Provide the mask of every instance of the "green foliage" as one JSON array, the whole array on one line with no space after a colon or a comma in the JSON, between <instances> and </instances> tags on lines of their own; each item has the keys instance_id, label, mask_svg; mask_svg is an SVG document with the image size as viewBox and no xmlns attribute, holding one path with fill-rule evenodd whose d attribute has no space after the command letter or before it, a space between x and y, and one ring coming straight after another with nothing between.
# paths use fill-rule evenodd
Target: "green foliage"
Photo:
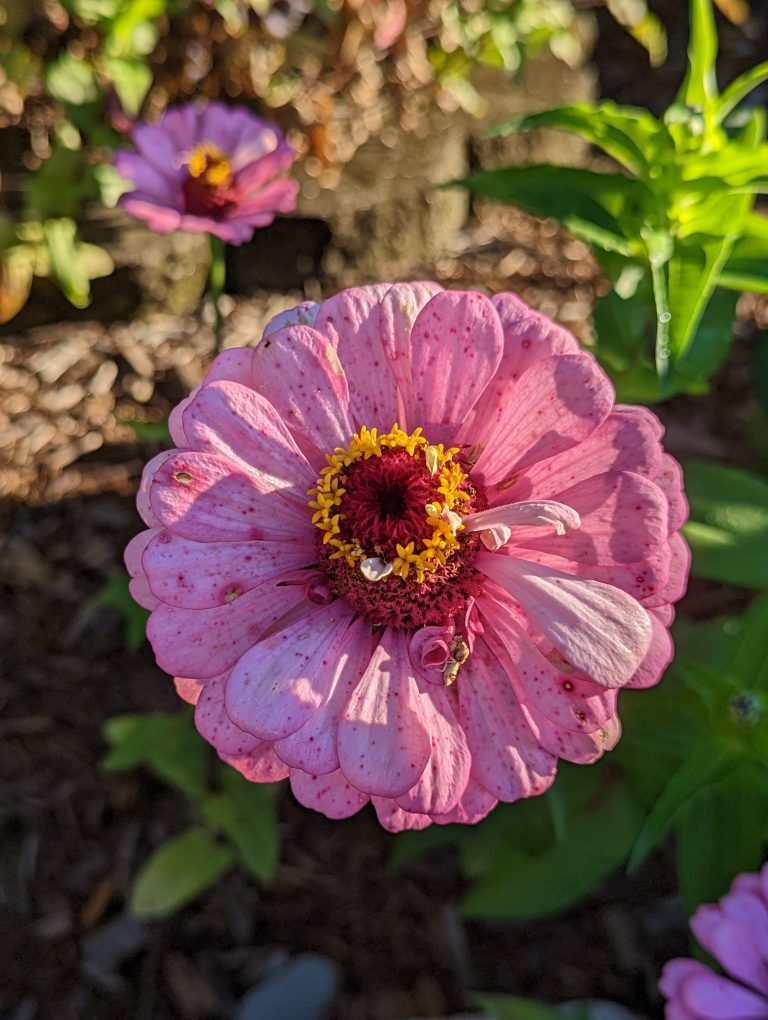
<instances>
[{"instance_id":1,"label":"green foliage","mask_svg":"<svg viewBox=\"0 0 768 1020\"><path fill-rule=\"evenodd\" d=\"M136 876L129 907L137 916L148 919L168 916L214 884L238 862L260 881L269 881L277 865L279 849L273 787L249 782L233 769L220 763L211 770L211 750L195 731L189 710L175 715L160 713L115 717L107 722L104 734L111 748L103 763L104 769L113 773L143 766L188 797L203 825L197 825L157 848Z\"/></svg>"},{"instance_id":2,"label":"green foliage","mask_svg":"<svg viewBox=\"0 0 768 1020\"><path fill-rule=\"evenodd\" d=\"M497 135L546 128L575 133L613 158L625 171L618 175L548 165L506 169L477 174L460 183L475 193L493 197L561 221L574 234L592 245L618 296L603 300L596 311L597 355L618 384L621 397L661 398L680 391L700 393L731 347L735 297L726 288L767 287L768 228L752 211L755 193L768 190L764 114L757 109L733 112L753 88L768 77L768 64L743 75L720 96L714 75L717 40L710 0L691 0L692 26L687 74L675 101L660 121L642 109L619 106L609 101L577 104L518 118L496 129ZM620 291L628 269L635 280L630 295ZM618 319L625 319L622 330L613 328Z\"/></svg>"},{"instance_id":3,"label":"green foliage","mask_svg":"<svg viewBox=\"0 0 768 1020\"><path fill-rule=\"evenodd\" d=\"M688 462L685 466L686 491L691 510L690 519L683 530L693 552L693 571L700 576L747 587L768 588L768 482L760 476L738 469L701 462Z\"/></svg>"},{"instance_id":4,"label":"green foliage","mask_svg":"<svg viewBox=\"0 0 768 1020\"><path fill-rule=\"evenodd\" d=\"M112 575L104 589L89 602L93 606L109 606L117 610L125 620L126 634L126 642L129 649L135 652L144 643L146 628L149 612L137 603L130 594L129 587L130 578L125 572L119 572Z\"/></svg>"}]
</instances>

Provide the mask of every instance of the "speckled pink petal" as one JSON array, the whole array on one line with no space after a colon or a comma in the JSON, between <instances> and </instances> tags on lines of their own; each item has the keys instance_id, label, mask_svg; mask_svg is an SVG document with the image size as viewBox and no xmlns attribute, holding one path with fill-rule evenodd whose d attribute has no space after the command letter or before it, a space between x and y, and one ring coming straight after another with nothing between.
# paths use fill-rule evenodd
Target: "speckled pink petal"
<instances>
[{"instance_id":1,"label":"speckled pink petal","mask_svg":"<svg viewBox=\"0 0 768 1020\"><path fill-rule=\"evenodd\" d=\"M572 448L589 437L603 422L611 409L613 393L610 383L588 354L575 354L543 359L529 368L515 384L498 425L486 441L477 436L467 437L468 442L480 444L471 453L472 457L479 455L472 475L488 486L495 486L501 491L513 483L520 471L538 462Z\"/></svg>"},{"instance_id":2,"label":"speckled pink petal","mask_svg":"<svg viewBox=\"0 0 768 1020\"><path fill-rule=\"evenodd\" d=\"M196 705L206 681L198 679L181 677L174 677L174 685L177 695L185 702L192 705Z\"/></svg>"},{"instance_id":3,"label":"speckled pink petal","mask_svg":"<svg viewBox=\"0 0 768 1020\"><path fill-rule=\"evenodd\" d=\"M430 760L416 784L403 795L396 798L397 805L406 811L424 814L443 814L453 809L466 787L470 773L471 758L465 735L458 721L456 696L454 692L431 684L424 684L422 691L425 702L424 712L431 742L431 753Z\"/></svg>"},{"instance_id":4,"label":"speckled pink petal","mask_svg":"<svg viewBox=\"0 0 768 1020\"><path fill-rule=\"evenodd\" d=\"M384 630L360 684L349 700L339 726L338 747L341 768L348 781L359 790L381 797L399 797L416 784L427 765L431 751L427 720L408 656L406 634L388 628Z\"/></svg>"},{"instance_id":5,"label":"speckled pink petal","mask_svg":"<svg viewBox=\"0 0 768 1020\"><path fill-rule=\"evenodd\" d=\"M507 498L551 498L588 478L610 471L629 471L655 480L661 466L661 450L654 430L648 422L637 416L614 410L591 436L577 446L550 459L533 464L509 491Z\"/></svg>"},{"instance_id":6,"label":"speckled pink petal","mask_svg":"<svg viewBox=\"0 0 768 1020\"><path fill-rule=\"evenodd\" d=\"M507 609L501 592L498 602L487 595L480 600L479 607L486 625L485 638L524 694L526 702L532 705L553 724L563 729L592 733L616 713L616 691L603 688L572 673L559 669L545 657L517 624L513 613Z\"/></svg>"},{"instance_id":7,"label":"speckled pink petal","mask_svg":"<svg viewBox=\"0 0 768 1020\"><path fill-rule=\"evenodd\" d=\"M703 1020L764 1020L768 1014L768 1000L761 996L726 978L711 972L692 974L683 981L679 994L681 1003Z\"/></svg>"},{"instance_id":8,"label":"speckled pink petal","mask_svg":"<svg viewBox=\"0 0 768 1020\"><path fill-rule=\"evenodd\" d=\"M269 636L244 654L233 669L227 683L225 703L227 713L235 724L267 740L279 740L305 724L327 697L333 679L340 646L354 611L342 602L335 602L328 606L312 607L310 612Z\"/></svg>"},{"instance_id":9,"label":"speckled pink petal","mask_svg":"<svg viewBox=\"0 0 768 1020\"><path fill-rule=\"evenodd\" d=\"M381 342L379 322L379 302L386 290L382 288L358 287L341 292L323 303L318 311L315 328L334 342L348 382L350 398L350 410L356 425L388 431L397 419L399 409L395 381Z\"/></svg>"},{"instance_id":10,"label":"speckled pink petal","mask_svg":"<svg viewBox=\"0 0 768 1020\"><path fill-rule=\"evenodd\" d=\"M293 768L297 768L313 776L329 774L339 769L337 743L339 723L351 695L358 685L370 661L373 645L370 622L364 618L358 618L351 623L339 646L333 675L327 697L306 723L290 735L276 742L275 749L280 758Z\"/></svg>"},{"instance_id":11,"label":"speckled pink petal","mask_svg":"<svg viewBox=\"0 0 768 1020\"><path fill-rule=\"evenodd\" d=\"M293 433L298 433L322 458L321 466L325 465L325 454L333 451L338 446L346 446L355 430L349 411L349 395L347 381L332 342L313 329L302 326L288 326L265 337L254 351L254 374L256 389L270 402Z\"/></svg>"},{"instance_id":12,"label":"speckled pink petal","mask_svg":"<svg viewBox=\"0 0 768 1020\"><path fill-rule=\"evenodd\" d=\"M399 425L407 431L411 431L421 424L416 418L416 397L410 361L412 329L419 313L432 297L443 289L439 284L429 281L410 283L393 284L381 300L379 318L379 329L382 345L396 383L403 412L398 414Z\"/></svg>"},{"instance_id":13,"label":"speckled pink petal","mask_svg":"<svg viewBox=\"0 0 768 1020\"><path fill-rule=\"evenodd\" d=\"M180 448L185 448L191 446L183 428L183 415L184 411L199 389L197 386L192 392L190 396L181 400L170 412L168 418L168 429L172 440L175 445Z\"/></svg>"},{"instance_id":14,"label":"speckled pink petal","mask_svg":"<svg viewBox=\"0 0 768 1020\"><path fill-rule=\"evenodd\" d=\"M603 725L590 732L579 732L568 729L553 722L537 709L532 702L525 702L521 708L528 721L531 728L541 746L560 759L576 764L586 765L594 763L608 750L613 749L621 734L621 727L618 719L615 715L605 721Z\"/></svg>"},{"instance_id":15,"label":"speckled pink petal","mask_svg":"<svg viewBox=\"0 0 768 1020\"><path fill-rule=\"evenodd\" d=\"M616 587L639 600L649 598L666 587L670 573L671 555L668 543L665 543L650 556L637 563L629 564L600 564L580 563L557 556L529 549L522 550L507 546L502 550L505 555L521 557L529 561L572 576L594 580Z\"/></svg>"},{"instance_id":16,"label":"speckled pink petal","mask_svg":"<svg viewBox=\"0 0 768 1020\"><path fill-rule=\"evenodd\" d=\"M224 693L229 673L225 673L209 680L202 690L196 703L195 724L200 735L212 745L219 753L240 756L248 754L262 742L251 734L238 728L227 715L224 704Z\"/></svg>"},{"instance_id":17,"label":"speckled pink petal","mask_svg":"<svg viewBox=\"0 0 768 1020\"><path fill-rule=\"evenodd\" d=\"M150 497L151 487L156 473L160 466L177 453L177 450L167 450L156 455L145 465L136 499L137 510L144 522L151 528L161 528L161 523L151 506Z\"/></svg>"},{"instance_id":18,"label":"speckled pink petal","mask_svg":"<svg viewBox=\"0 0 768 1020\"><path fill-rule=\"evenodd\" d=\"M482 787L499 800L507 802L542 793L552 784L556 770L556 758L540 746L523 715L516 693L508 676L485 642L481 639L476 641L472 655L462 668L457 682L459 697L459 716L472 757L471 773Z\"/></svg>"},{"instance_id":19,"label":"speckled pink petal","mask_svg":"<svg viewBox=\"0 0 768 1020\"><path fill-rule=\"evenodd\" d=\"M262 634L285 615L301 606L308 605L304 585L279 585L277 581L269 581L231 603L205 610L181 609L161 604L153 612L147 627L147 634L161 668L172 674L202 678L214 676L234 666L243 653L257 643Z\"/></svg>"},{"instance_id":20,"label":"speckled pink petal","mask_svg":"<svg viewBox=\"0 0 768 1020\"><path fill-rule=\"evenodd\" d=\"M487 816L494 807L498 804L498 800L485 790L471 775L466 787L458 802L451 811L441 815L432 815L432 820L437 824L443 825L450 824L475 824Z\"/></svg>"},{"instance_id":21,"label":"speckled pink petal","mask_svg":"<svg viewBox=\"0 0 768 1020\"><path fill-rule=\"evenodd\" d=\"M644 603L647 608L654 608L669 603L677 602L686 592L691 560L690 549L681 534L677 533L669 537L668 544L671 555L669 572L667 584L653 595L647 598Z\"/></svg>"},{"instance_id":22,"label":"speckled pink petal","mask_svg":"<svg viewBox=\"0 0 768 1020\"><path fill-rule=\"evenodd\" d=\"M271 743L263 742L247 755L237 756L224 754L220 754L221 759L241 773L248 780L252 782L265 783L279 781L288 777L289 769L276 757Z\"/></svg>"},{"instance_id":23,"label":"speckled pink petal","mask_svg":"<svg viewBox=\"0 0 768 1020\"><path fill-rule=\"evenodd\" d=\"M143 575L142 557L145 550L150 543L163 530L159 528L151 528L139 533L130 540L124 552L124 562L128 572L131 577L138 577Z\"/></svg>"},{"instance_id":24,"label":"speckled pink petal","mask_svg":"<svg viewBox=\"0 0 768 1020\"><path fill-rule=\"evenodd\" d=\"M570 664L591 679L608 687L620 687L631 678L647 652L651 638L651 625L647 612L632 598L621 590L599 582L575 578L526 561L493 553L480 552L475 565L511 595Z\"/></svg>"},{"instance_id":25,"label":"speckled pink petal","mask_svg":"<svg viewBox=\"0 0 768 1020\"><path fill-rule=\"evenodd\" d=\"M290 570L311 565L316 559L316 545L311 542L264 541L198 543L162 530L148 545L143 555L144 570L151 580L150 589L161 600L170 605L193 609L200 609L230 603L267 580L284 576Z\"/></svg>"},{"instance_id":26,"label":"speckled pink petal","mask_svg":"<svg viewBox=\"0 0 768 1020\"><path fill-rule=\"evenodd\" d=\"M669 454L663 454L660 469L654 480L664 493L669 503L669 534L678 531L686 521L688 517L689 507L683 491L683 475L679 464Z\"/></svg>"},{"instance_id":27,"label":"speckled pink petal","mask_svg":"<svg viewBox=\"0 0 768 1020\"><path fill-rule=\"evenodd\" d=\"M254 357L254 348L241 347L228 349L218 354L212 363L206 374L203 385L215 382L233 382L248 387L253 387L254 383L253 367ZM194 397L198 391L193 392Z\"/></svg>"},{"instance_id":28,"label":"speckled pink petal","mask_svg":"<svg viewBox=\"0 0 768 1020\"><path fill-rule=\"evenodd\" d=\"M582 563L601 564L615 563L632 564L648 557L667 541L667 501L661 490L651 480L626 472L609 472L585 480L557 495L558 501L573 509L581 520L581 526L564 535L558 535L550 528L533 530L513 528L511 542L523 550L529 548Z\"/></svg>"},{"instance_id":29,"label":"speckled pink petal","mask_svg":"<svg viewBox=\"0 0 768 1020\"><path fill-rule=\"evenodd\" d=\"M185 410L183 417L184 431L195 449L225 457L249 470L258 480L260 486L280 490L306 504L306 491L316 480L316 473L296 445L277 410L263 397L252 389L227 381L216 381L203 386Z\"/></svg>"},{"instance_id":30,"label":"speckled pink petal","mask_svg":"<svg viewBox=\"0 0 768 1020\"><path fill-rule=\"evenodd\" d=\"M156 520L164 527L178 535L198 542L268 540L311 540L313 530L308 513L292 502L288 503L279 492L260 490L255 477L221 457L192 451L174 451L155 472L150 493L150 502Z\"/></svg>"},{"instance_id":31,"label":"speckled pink petal","mask_svg":"<svg viewBox=\"0 0 768 1020\"><path fill-rule=\"evenodd\" d=\"M690 921L691 930L700 943L721 965L727 973L757 991L768 994L768 969L766 965L768 954L759 944L755 930L744 920L725 916L718 905L704 904L697 909Z\"/></svg>"},{"instance_id":32,"label":"speckled pink petal","mask_svg":"<svg viewBox=\"0 0 768 1020\"><path fill-rule=\"evenodd\" d=\"M440 291L424 306L416 319L411 333L410 362L415 395L414 424L422 427L430 442L451 445L459 432L460 427L487 387L500 361L503 345L501 326L491 302L481 294L473 292Z\"/></svg>"},{"instance_id":33,"label":"speckled pink petal","mask_svg":"<svg viewBox=\"0 0 768 1020\"><path fill-rule=\"evenodd\" d=\"M360 811L369 801L369 796L357 790L348 783L340 771L318 776L314 776L293 767L290 771L291 788L295 797L304 807L318 811L327 817L336 820L348 818Z\"/></svg>"},{"instance_id":34,"label":"speckled pink petal","mask_svg":"<svg viewBox=\"0 0 768 1020\"><path fill-rule=\"evenodd\" d=\"M579 346L576 340L567 330L531 309L514 294L506 292L494 295L491 300L500 321L504 340L502 357L481 404L472 411L466 423L465 436L486 439L498 422L510 390L518 378L534 363L550 356L575 353L579 353Z\"/></svg>"},{"instance_id":35,"label":"speckled pink petal","mask_svg":"<svg viewBox=\"0 0 768 1020\"><path fill-rule=\"evenodd\" d=\"M672 660L674 653L674 645L666 625L658 616L658 610L651 609L648 614L652 625L652 635L650 647L638 668L626 685L629 688L643 689L655 685L661 678L664 672Z\"/></svg>"},{"instance_id":36,"label":"speckled pink petal","mask_svg":"<svg viewBox=\"0 0 768 1020\"><path fill-rule=\"evenodd\" d=\"M373 796L372 802L379 821L383 828L390 832L395 833L412 830L423 830L431 824L431 818L427 815L405 811L399 807L394 800Z\"/></svg>"},{"instance_id":37,"label":"speckled pink petal","mask_svg":"<svg viewBox=\"0 0 768 1020\"><path fill-rule=\"evenodd\" d=\"M294 307L277 314L268 322L264 330L263 338L267 338L282 328L295 325L314 326L320 304L315 302L305 301Z\"/></svg>"}]
</instances>

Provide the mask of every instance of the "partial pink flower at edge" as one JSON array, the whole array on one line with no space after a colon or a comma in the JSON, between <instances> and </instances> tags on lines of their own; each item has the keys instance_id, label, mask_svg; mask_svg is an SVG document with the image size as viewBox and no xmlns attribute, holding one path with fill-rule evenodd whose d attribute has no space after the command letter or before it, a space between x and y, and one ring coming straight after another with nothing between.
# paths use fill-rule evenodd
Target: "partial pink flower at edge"
<instances>
[{"instance_id":1,"label":"partial pink flower at edge","mask_svg":"<svg viewBox=\"0 0 768 1020\"><path fill-rule=\"evenodd\" d=\"M116 170L133 184L133 189L120 197L119 205L132 215L147 222L154 232L167 233L177 230L210 233L235 246L250 240L255 230L270 224L278 212L286 213L295 209L298 183L288 175L295 154L277 125L258 117L243 108L212 101L205 104L190 103L168 109L155 124L141 123L133 127L132 137L136 150L118 150L113 158Z\"/></svg>"},{"instance_id":2,"label":"partial pink flower at edge","mask_svg":"<svg viewBox=\"0 0 768 1020\"><path fill-rule=\"evenodd\" d=\"M757 874L745 873L737 876L727 894L716 904L707 904L698 908L691 920L691 929L702 946L723 967L724 975L718 974L702 962L687 958L673 959L665 965L659 987L666 999L665 1014L667 1020L764 1020L768 1015L768 864Z\"/></svg>"},{"instance_id":3,"label":"partial pink flower at edge","mask_svg":"<svg viewBox=\"0 0 768 1020\"><path fill-rule=\"evenodd\" d=\"M498 803L542 793L553 783L559 759L586 764L596 760L619 739L618 690L655 684L673 655L668 629L687 580L689 553L678 531L687 514L679 467L660 447L661 425L648 410L616 405L609 379L570 334L505 293L492 298L419 283L353 288L317 305L305 304L271 322L258 346L220 354L203 383L170 417L176 446L147 465L137 503L148 528L125 552L135 598L152 611L148 632L160 666L175 676L180 696L196 705L196 726L224 759L254 782L288 779L298 800L332 818L348 817L371 801L383 826L394 831L452 822L477 822Z\"/></svg>"}]
</instances>

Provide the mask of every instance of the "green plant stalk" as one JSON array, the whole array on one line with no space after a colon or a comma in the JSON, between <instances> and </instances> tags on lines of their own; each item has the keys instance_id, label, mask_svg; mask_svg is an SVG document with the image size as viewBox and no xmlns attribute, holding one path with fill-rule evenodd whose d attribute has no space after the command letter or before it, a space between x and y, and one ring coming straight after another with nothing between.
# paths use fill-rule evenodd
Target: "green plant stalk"
<instances>
[{"instance_id":1,"label":"green plant stalk","mask_svg":"<svg viewBox=\"0 0 768 1020\"><path fill-rule=\"evenodd\" d=\"M214 307L215 321L214 328L217 352L221 350L223 335L223 317L221 307L221 299L225 291L226 275L226 268L224 242L214 234L209 234L211 257L209 273L209 293Z\"/></svg>"}]
</instances>

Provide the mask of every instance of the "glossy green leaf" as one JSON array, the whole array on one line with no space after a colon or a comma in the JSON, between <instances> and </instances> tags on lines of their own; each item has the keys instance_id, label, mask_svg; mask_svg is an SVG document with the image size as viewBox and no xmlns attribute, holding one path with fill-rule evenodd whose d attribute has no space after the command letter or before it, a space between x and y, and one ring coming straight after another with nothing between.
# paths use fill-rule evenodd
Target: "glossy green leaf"
<instances>
[{"instance_id":1,"label":"glossy green leaf","mask_svg":"<svg viewBox=\"0 0 768 1020\"><path fill-rule=\"evenodd\" d=\"M693 551L693 572L700 576L748 587L760 588L768 587L768 482L761 477L739 469L700 462L688 462L685 466L686 490L691 509L689 522L684 526L683 532Z\"/></svg>"},{"instance_id":2,"label":"glossy green leaf","mask_svg":"<svg viewBox=\"0 0 768 1020\"><path fill-rule=\"evenodd\" d=\"M202 804L204 815L209 823L225 832L235 844L241 861L250 872L263 881L269 880L274 874L278 860L279 844L273 791L270 785L250 782L233 769L228 767L220 769L222 792L208 797Z\"/></svg>"},{"instance_id":3,"label":"glossy green leaf","mask_svg":"<svg viewBox=\"0 0 768 1020\"><path fill-rule=\"evenodd\" d=\"M503 846L487 870L479 875L463 906L464 913L470 916L527 918L549 915L565 908L589 893L597 883L618 867L625 859L641 824L642 813L624 785L615 782L603 771L601 785L593 797L570 816L564 840L552 842L539 851L527 852L513 846Z\"/></svg>"},{"instance_id":4,"label":"glossy green leaf","mask_svg":"<svg viewBox=\"0 0 768 1020\"><path fill-rule=\"evenodd\" d=\"M105 725L105 736L111 748L102 765L108 771L122 771L142 765L148 766L154 773L192 798L200 798L206 794L206 766L207 746L197 733L192 722L191 713L186 710L178 714L152 713L119 716L111 719Z\"/></svg>"},{"instance_id":5,"label":"glossy green leaf","mask_svg":"<svg viewBox=\"0 0 768 1020\"><path fill-rule=\"evenodd\" d=\"M677 863L680 888L689 915L701 904L715 902L727 891L737 873L757 871L763 862L768 820L768 792L756 773L753 764L744 763L723 780L708 786L697 794L683 811L675 827L677 848Z\"/></svg>"},{"instance_id":6,"label":"glossy green leaf","mask_svg":"<svg viewBox=\"0 0 768 1020\"><path fill-rule=\"evenodd\" d=\"M192 828L158 848L141 869L132 888L129 905L130 912L140 919L153 920L169 916L216 883L233 866L234 858L230 850L219 843L209 831L201 828Z\"/></svg>"},{"instance_id":7,"label":"glossy green leaf","mask_svg":"<svg viewBox=\"0 0 768 1020\"><path fill-rule=\"evenodd\" d=\"M731 750L715 745L710 734L705 734L694 746L684 763L670 779L645 822L632 848L627 868L631 872L636 871L649 853L666 835L681 810L692 796L708 785L721 779L734 765Z\"/></svg>"},{"instance_id":8,"label":"glossy green leaf","mask_svg":"<svg viewBox=\"0 0 768 1020\"><path fill-rule=\"evenodd\" d=\"M491 129L490 135L504 135L544 128L564 131L576 134L591 144L597 146L628 169L642 177L653 163L666 154L672 154L672 141L666 128L646 110L618 105L611 101L606 100L593 104L574 104L520 117Z\"/></svg>"},{"instance_id":9,"label":"glossy green leaf","mask_svg":"<svg viewBox=\"0 0 768 1020\"><path fill-rule=\"evenodd\" d=\"M558 219L576 236L603 249L628 255L639 248L637 242L626 236L624 224L644 202L652 202L652 197L641 183L618 174L601 174L582 169L561 167L546 164L527 167L513 167L475 174L459 183L475 194L497 199L522 208L535 215Z\"/></svg>"}]
</instances>

